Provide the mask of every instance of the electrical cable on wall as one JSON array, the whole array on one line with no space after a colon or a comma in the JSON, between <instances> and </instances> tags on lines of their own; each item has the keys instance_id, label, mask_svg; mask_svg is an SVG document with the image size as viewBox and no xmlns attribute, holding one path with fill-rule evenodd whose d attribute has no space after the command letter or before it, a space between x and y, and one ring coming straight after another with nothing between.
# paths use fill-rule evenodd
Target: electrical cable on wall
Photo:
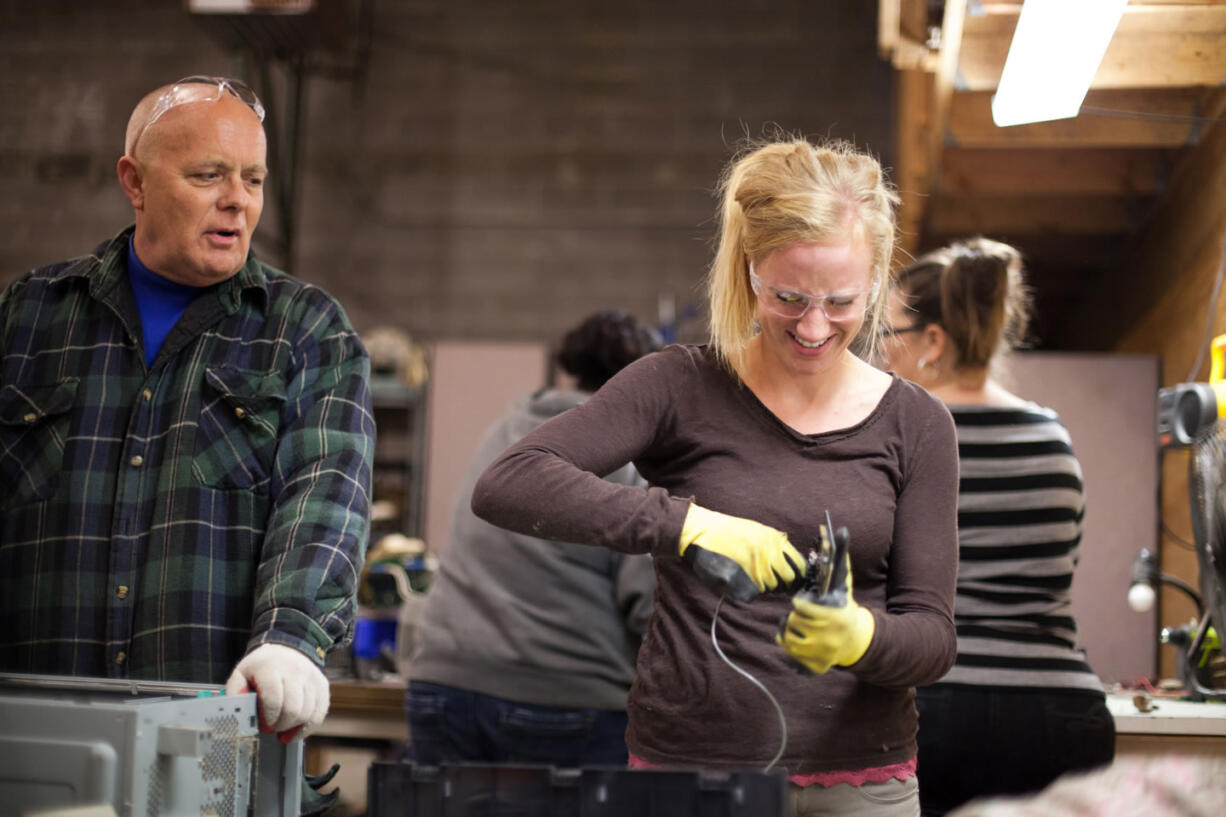
<instances>
[{"instance_id":1,"label":"electrical cable on wall","mask_svg":"<svg viewBox=\"0 0 1226 817\"><path fill-rule=\"evenodd\" d=\"M1191 551L1195 551L1196 547L1194 543L1174 532L1167 524L1164 519L1161 523L1162 530L1165 534L1173 543L1182 548Z\"/></svg>"},{"instance_id":2,"label":"electrical cable on wall","mask_svg":"<svg viewBox=\"0 0 1226 817\"><path fill-rule=\"evenodd\" d=\"M1196 115L1159 113L1142 111L1130 111L1082 105L1079 110L1079 114L1131 119L1146 121L1187 123L1197 125L1208 124L1226 121L1226 119L1216 118L1208 118Z\"/></svg>"}]
</instances>

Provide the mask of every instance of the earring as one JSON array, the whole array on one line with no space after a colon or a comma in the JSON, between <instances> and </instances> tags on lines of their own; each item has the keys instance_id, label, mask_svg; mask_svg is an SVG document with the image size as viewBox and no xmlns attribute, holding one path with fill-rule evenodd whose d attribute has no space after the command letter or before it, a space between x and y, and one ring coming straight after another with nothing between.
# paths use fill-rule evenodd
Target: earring
<instances>
[{"instance_id":1,"label":"earring","mask_svg":"<svg viewBox=\"0 0 1226 817\"><path fill-rule=\"evenodd\" d=\"M920 358L917 364L917 368L921 370L926 367L928 361L924 358Z\"/></svg>"}]
</instances>

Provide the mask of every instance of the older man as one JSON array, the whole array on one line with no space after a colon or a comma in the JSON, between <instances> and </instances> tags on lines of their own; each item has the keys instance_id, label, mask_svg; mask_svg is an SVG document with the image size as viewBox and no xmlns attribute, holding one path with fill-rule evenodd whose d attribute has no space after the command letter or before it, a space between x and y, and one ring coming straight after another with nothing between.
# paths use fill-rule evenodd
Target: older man
<instances>
[{"instance_id":1,"label":"older man","mask_svg":"<svg viewBox=\"0 0 1226 817\"><path fill-rule=\"evenodd\" d=\"M152 92L133 111L117 177L135 212L135 224L84 256L31 271L0 293L0 639L0 671L223 683L232 691L256 689L264 727L291 737L321 723L330 699L322 668L327 652L351 634L355 594L368 531L370 470L374 432L368 392L369 359L338 303L325 293L262 263L248 252L260 216L267 168L262 106L250 88L230 78L191 77Z\"/></svg>"}]
</instances>

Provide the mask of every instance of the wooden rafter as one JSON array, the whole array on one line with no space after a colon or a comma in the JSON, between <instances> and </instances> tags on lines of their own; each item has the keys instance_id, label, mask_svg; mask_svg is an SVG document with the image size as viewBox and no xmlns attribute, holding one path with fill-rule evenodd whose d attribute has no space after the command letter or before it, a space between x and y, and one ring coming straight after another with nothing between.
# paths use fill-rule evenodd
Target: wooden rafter
<instances>
[{"instance_id":1,"label":"wooden rafter","mask_svg":"<svg viewBox=\"0 0 1226 817\"><path fill-rule=\"evenodd\" d=\"M1175 148L1195 143L1201 127L1198 117L1203 93L1201 88L1172 88L1159 90L1093 90L1087 94L1083 108L1101 112L1092 116L1085 113L1075 118L1001 128L993 123L991 113L991 91L957 93L952 102L949 119L949 127L952 145L962 147L1011 147L1064 148L1120 147Z\"/></svg>"},{"instance_id":2,"label":"wooden rafter","mask_svg":"<svg viewBox=\"0 0 1226 817\"><path fill-rule=\"evenodd\" d=\"M943 14L938 62L933 82L932 102L933 110L928 136L928 189L940 172L941 157L954 89L955 78L957 73L963 26L966 15L967 0L946 0Z\"/></svg>"},{"instance_id":3,"label":"wooden rafter","mask_svg":"<svg viewBox=\"0 0 1226 817\"><path fill-rule=\"evenodd\" d=\"M951 148L944 151L942 176L938 188L945 195L1019 194L1030 195L1053 194L1107 194L1125 196L1150 194L1160 189L1168 178L1173 151L1162 151L1144 148L1107 148L1092 150L1072 148L1050 148L1042 150L1008 147L1004 148Z\"/></svg>"},{"instance_id":4,"label":"wooden rafter","mask_svg":"<svg viewBox=\"0 0 1226 817\"><path fill-rule=\"evenodd\" d=\"M896 71L896 164L892 176L900 195L898 246L902 260L915 252L921 233L925 204L931 182L929 133L933 125L932 89L938 54L928 48L928 12L926 0L879 0L879 21L878 44L880 56L890 60Z\"/></svg>"},{"instance_id":5,"label":"wooden rafter","mask_svg":"<svg viewBox=\"0 0 1226 817\"><path fill-rule=\"evenodd\" d=\"M1092 84L1093 88L1141 88L1194 85L1216 86L1226 80L1226 5L1130 5L1122 17ZM985 6L985 13L966 17L960 50L959 75L967 90L996 90L1017 21L1019 6Z\"/></svg>"},{"instance_id":6,"label":"wooden rafter","mask_svg":"<svg viewBox=\"0 0 1226 817\"><path fill-rule=\"evenodd\" d=\"M956 236L978 234L1005 236L1035 234L1115 234L1129 232L1137 226L1143 213L1132 200L1115 195L1074 195L1048 193L1036 195L980 195L935 197L929 206L927 228L935 234Z\"/></svg>"}]
</instances>

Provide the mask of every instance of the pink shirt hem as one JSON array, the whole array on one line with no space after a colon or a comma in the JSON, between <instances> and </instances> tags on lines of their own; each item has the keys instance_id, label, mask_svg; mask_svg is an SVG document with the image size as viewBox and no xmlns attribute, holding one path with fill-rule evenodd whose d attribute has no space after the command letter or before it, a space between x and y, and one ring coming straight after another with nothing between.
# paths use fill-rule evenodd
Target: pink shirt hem
<instances>
[{"instance_id":1,"label":"pink shirt hem","mask_svg":"<svg viewBox=\"0 0 1226 817\"><path fill-rule=\"evenodd\" d=\"M843 770L790 775L790 782L801 787L816 785L827 787L842 783L860 787L866 783L880 783L895 779L904 780L916 775L917 759L913 757L907 761L880 767L852 770ZM629 768L658 769L665 767L644 760L630 752L628 762Z\"/></svg>"}]
</instances>

